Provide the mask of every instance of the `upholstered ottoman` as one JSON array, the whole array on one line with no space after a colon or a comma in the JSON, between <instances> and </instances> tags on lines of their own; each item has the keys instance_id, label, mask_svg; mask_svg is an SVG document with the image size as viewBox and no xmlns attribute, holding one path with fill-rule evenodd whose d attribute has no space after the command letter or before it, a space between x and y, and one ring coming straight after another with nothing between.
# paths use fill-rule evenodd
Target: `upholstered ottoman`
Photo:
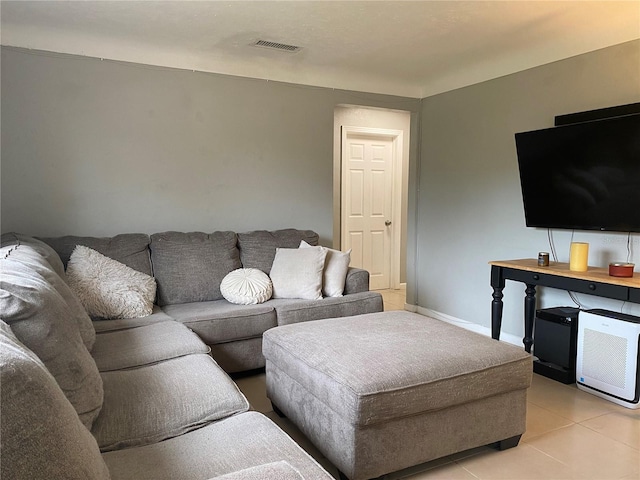
<instances>
[{"instance_id":1,"label":"upholstered ottoman","mask_svg":"<svg viewBox=\"0 0 640 480\"><path fill-rule=\"evenodd\" d=\"M353 480L372 478L464 450L497 442L500 448L515 447L525 430L526 412L526 393L532 378L532 358L524 350L431 318L407 312L398 311L377 313L282 326L264 332L263 351L266 361L267 394L277 411L287 416L345 476Z\"/></svg>"}]
</instances>

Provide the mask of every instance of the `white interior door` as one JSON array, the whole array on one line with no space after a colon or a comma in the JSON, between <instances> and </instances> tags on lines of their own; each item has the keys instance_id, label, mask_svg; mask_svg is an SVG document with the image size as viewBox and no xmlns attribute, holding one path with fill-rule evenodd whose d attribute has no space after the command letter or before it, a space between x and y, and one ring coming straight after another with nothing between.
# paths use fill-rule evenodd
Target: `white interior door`
<instances>
[{"instance_id":1,"label":"white interior door","mask_svg":"<svg viewBox=\"0 0 640 480\"><path fill-rule=\"evenodd\" d=\"M342 139L342 250L351 249L351 266L365 269L370 272L370 286L372 290L391 288L391 280L393 209L394 165L394 137L388 134L367 132L366 129L343 128Z\"/></svg>"}]
</instances>

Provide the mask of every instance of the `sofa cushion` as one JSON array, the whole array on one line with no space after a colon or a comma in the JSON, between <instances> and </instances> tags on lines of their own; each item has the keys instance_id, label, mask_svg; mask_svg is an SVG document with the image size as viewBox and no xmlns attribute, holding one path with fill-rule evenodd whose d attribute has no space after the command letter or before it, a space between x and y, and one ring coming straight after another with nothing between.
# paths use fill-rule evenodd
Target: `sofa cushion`
<instances>
[{"instance_id":1,"label":"sofa cushion","mask_svg":"<svg viewBox=\"0 0 640 480\"><path fill-rule=\"evenodd\" d=\"M322 289L323 295L327 297L335 297L343 295L347 273L349 268L351 249L345 252L320 246L314 247L301 240L300 248L317 248L326 250L326 258L323 272Z\"/></svg>"},{"instance_id":2,"label":"sofa cushion","mask_svg":"<svg viewBox=\"0 0 640 480\"><path fill-rule=\"evenodd\" d=\"M220 287L223 297L228 301L235 304L244 305L248 305L262 303L270 299L272 295L272 283L269 277L265 273L260 270L252 268L241 268L233 271L226 275L222 281Z\"/></svg>"},{"instance_id":3,"label":"sofa cushion","mask_svg":"<svg viewBox=\"0 0 640 480\"><path fill-rule=\"evenodd\" d=\"M298 248L302 240L313 246L318 244L319 237L317 233L309 230L283 229L284 230L270 231L262 230L238 234L238 245L243 268L258 268L269 275L271 268L275 256L276 248Z\"/></svg>"},{"instance_id":4,"label":"sofa cushion","mask_svg":"<svg viewBox=\"0 0 640 480\"><path fill-rule=\"evenodd\" d=\"M67 265L67 278L69 285L84 306L86 310L92 317L109 319L120 318L135 318L147 316L152 314L156 291L156 283L153 277L133 269L94 250L79 244L74 250Z\"/></svg>"},{"instance_id":5,"label":"sofa cushion","mask_svg":"<svg viewBox=\"0 0 640 480\"><path fill-rule=\"evenodd\" d=\"M272 421L258 412L246 412L225 419L178 437L148 446L105 453L103 456L109 468L112 480L170 480L174 479L189 480L202 480L273 462L285 460L307 480L332 480L331 476L311 457Z\"/></svg>"},{"instance_id":6,"label":"sofa cushion","mask_svg":"<svg viewBox=\"0 0 640 480\"><path fill-rule=\"evenodd\" d=\"M4 247L8 245L15 245L19 244L31 247L41 255L61 278L64 278L65 267L57 252L49 245L42 241L32 237L14 232L2 234L0 241L0 247Z\"/></svg>"},{"instance_id":7,"label":"sofa cushion","mask_svg":"<svg viewBox=\"0 0 640 480\"><path fill-rule=\"evenodd\" d=\"M84 344L69 307L60 294L38 273L26 265L9 258L0 258L0 310L3 315L3 320L7 322L18 339L41 359L78 413L83 423L89 428L99 412L102 405L103 393L102 381L94 361Z\"/></svg>"},{"instance_id":8,"label":"sofa cushion","mask_svg":"<svg viewBox=\"0 0 640 480\"><path fill-rule=\"evenodd\" d=\"M284 325L328 318L335 318L379 312L383 311L383 300L381 294L377 292L369 291L365 292L337 297L327 297L321 300L313 301L294 299L273 299L265 304L276 309L278 325Z\"/></svg>"},{"instance_id":9,"label":"sofa cushion","mask_svg":"<svg viewBox=\"0 0 640 480\"><path fill-rule=\"evenodd\" d=\"M270 274L273 284L273 298L297 298L311 300L322 299L322 290L323 272L327 253L327 249L317 248L290 249L284 248L277 248Z\"/></svg>"},{"instance_id":10,"label":"sofa cushion","mask_svg":"<svg viewBox=\"0 0 640 480\"><path fill-rule=\"evenodd\" d=\"M92 355L100 372L110 371L142 366L194 353L209 353L210 348L202 342L196 334L180 323L173 321L167 321L128 329L101 333L96 336L96 341Z\"/></svg>"},{"instance_id":11,"label":"sofa cushion","mask_svg":"<svg viewBox=\"0 0 640 480\"><path fill-rule=\"evenodd\" d=\"M145 234L134 234L122 234L111 237L93 237L71 236L40 238L43 241L51 246L57 252L64 264L66 266L73 251L77 245L82 245L97 251L106 256L148 275L152 275L152 271L149 250L149 236Z\"/></svg>"},{"instance_id":12,"label":"sofa cushion","mask_svg":"<svg viewBox=\"0 0 640 480\"><path fill-rule=\"evenodd\" d=\"M224 277L230 272L241 267L239 253L236 246L237 238L235 232L216 232L209 234L198 232L184 233L174 232L152 234L150 244L154 273L158 286L159 306L191 302L218 300L223 298L219 288Z\"/></svg>"},{"instance_id":13,"label":"sofa cushion","mask_svg":"<svg viewBox=\"0 0 640 480\"><path fill-rule=\"evenodd\" d=\"M146 317L122 319L115 319L105 320L97 319L93 321L93 323L96 333L111 331L121 330L168 321L172 321L173 319L161 310L160 306L154 305L152 314Z\"/></svg>"},{"instance_id":14,"label":"sofa cushion","mask_svg":"<svg viewBox=\"0 0 640 480\"><path fill-rule=\"evenodd\" d=\"M69 308L70 315L70 319L76 323L83 341L88 350L92 349L95 338L95 331L90 318L83 306L64 279L66 276L62 267L62 278L57 272L40 252L42 249L36 250L28 244L20 241L20 243L9 248L5 247L0 250L0 256L9 258L25 265L32 269L44 278L63 298ZM45 249L51 249L51 256L57 256L49 246L43 243Z\"/></svg>"},{"instance_id":15,"label":"sofa cushion","mask_svg":"<svg viewBox=\"0 0 640 480\"><path fill-rule=\"evenodd\" d=\"M102 373L105 390L104 403L101 413L93 424L92 431L102 451L109 451L127 447L151 444L186 433L214 421L247 410L250 405L234 383L208 354L193 354L138 368L106 372Z\"/></svg>"},{"instance_id":16,"label":"sofa cushion","mask_svg":"<svg viewBox=\"0 0 640 480\"><path fill-rule=\"evenodd\" d=\"M66 479L70 480L109 479L109 473L94 438L81 422L76 412L50 373L36 356L18 341L4 322L0 322L0 404L0 436L2 440L0 470L0 479Z\"/></svg>"},{"instance_id":17,"label":"sofa cushion","mask_svg":"<svg viewBox=\"0 0 640 480\"><path fill-rule=\"evenodd\" d=\"M264 331L277 325L276 314L269 302L256 305L235 305L223 300L208 302L198 302L164 306L163 310L170 316L193 330L203 341L209 345L256 337L260 337Z\"/></svg>"},{"instance_id":18,"label":"sofa cushion","mask_svg":"<svg viewBox=\"0 0 640 480\"><path fill-rule=\"evenodd\" d=\"M265 360L262 351L262 336L246 339L221 343L211 344L211 355L220 366L224 370L228 373L241 372L264 368L265 366Z\"/></svg>"},{"instance_id":19,"label":"sofa cushion","mask_svg":"<svg viewBox=\"0 0 640 480\"><path fill-rule=\"evenodd\" d=\"M304 480L303 476L286 461L282 461L272 462L244 469L223 475L217 476L209 480L263 480L267 479L290 480Z\"/></svg>"}]
</instances>

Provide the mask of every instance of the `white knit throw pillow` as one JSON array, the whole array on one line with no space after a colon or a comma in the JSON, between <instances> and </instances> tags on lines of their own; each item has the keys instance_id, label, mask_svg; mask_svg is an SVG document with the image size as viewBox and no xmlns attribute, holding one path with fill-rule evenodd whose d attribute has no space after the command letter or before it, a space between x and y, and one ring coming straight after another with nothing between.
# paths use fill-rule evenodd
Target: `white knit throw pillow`
<instances>
[{"instance_id":1,"label":"white knit throw pillow","mask_svg":"<svg viewBox=\"0 0 640 480\"><path fill-rule=\"evenodd\" d=\"M272 294L272 283L269 277L265 273L258 269L252 268L241 268L233 271L226 275L222 281L220 286L220 290L224 298L228 301L235 304L246 305L263 303L271 298Z\"/></svg>"},{"instance_id":2,"label":"white knit throw pillow","mask_svg":"<svg viewBox=\"0 0 640 480\"><path fill-rule=\"evenodd\" d=\"M67 280L71 288L83 305L91 317L104 319L127 318L137 318L152 314L156 291L156 283L153 277L133 269L94 250L78 244L71 255L67 268Z\"/></svg>"}]
</instances>

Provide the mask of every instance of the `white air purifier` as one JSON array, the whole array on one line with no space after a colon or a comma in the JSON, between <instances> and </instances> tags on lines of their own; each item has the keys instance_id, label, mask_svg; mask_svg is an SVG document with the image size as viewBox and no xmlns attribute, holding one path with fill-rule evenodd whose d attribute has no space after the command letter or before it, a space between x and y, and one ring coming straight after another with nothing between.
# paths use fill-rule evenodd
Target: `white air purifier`
<instances>
[{"instance_id":1,"label":"white air purifier","mask_svg":"<svg viewBox=\"0 0 640 480\"><path fill-rule=\"evenodd\" d=\"M633 409L639 408L640 387L639 362L640 318L634 316L603 310L580 311L578 319L578 326L576 372L576 382L578 388L585 391L625 407Z\"/></svg>"}]
</instances>

